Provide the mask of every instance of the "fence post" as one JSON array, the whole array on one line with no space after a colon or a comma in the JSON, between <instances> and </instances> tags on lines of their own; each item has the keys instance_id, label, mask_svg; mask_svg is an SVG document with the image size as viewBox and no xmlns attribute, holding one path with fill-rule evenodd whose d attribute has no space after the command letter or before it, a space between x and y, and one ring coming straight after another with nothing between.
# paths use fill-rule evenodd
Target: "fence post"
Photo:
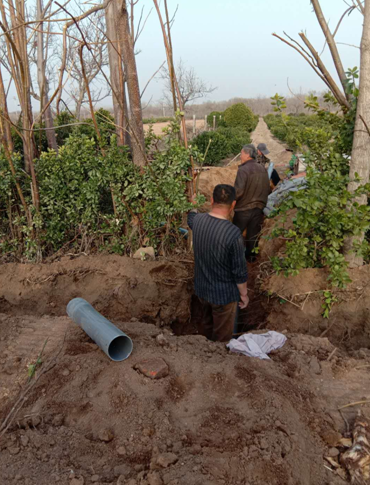
<instances>
[{"instance_id":1,"label":"fence post","mask_svg":"<svg viewBox=\"0 0 370 485\"><path fill-rule=\"evenodd\" d=\"M204 124L204 131L207 131L208 128L207 123L207 115L205 115Z\"/></svg>"},{"instance_id":2,"label":"fence post","mask_svg":"<svg viewBox=\"0 0 370 485\"><path fill-rule=\"evenodd\" d=\"M216 117L214 114L213 119L213 130L215 130L216 126Z\"/></svg>"}]
</instances>

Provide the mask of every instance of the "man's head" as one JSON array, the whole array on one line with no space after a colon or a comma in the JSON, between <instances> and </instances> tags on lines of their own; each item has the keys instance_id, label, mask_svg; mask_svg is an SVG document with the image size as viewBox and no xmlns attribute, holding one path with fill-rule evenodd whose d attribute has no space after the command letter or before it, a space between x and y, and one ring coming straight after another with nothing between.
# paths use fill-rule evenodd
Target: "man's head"
<instances>
[{"instance_id":1,"label":"man's head","mask_svg":"<svg viewBox=\"0 0 370 485\"><path fill-rule=\"evenodd\" d=\"M224 184L220 184L214 187L213 196L211 200L212 207L215 208L215 207L222 208L229 213L234 209L236 202L236 192L234 187L230 185Z\"/></svg>"},{"instance_id":2,"label":"man's head","mask_svg":"<svg viewBox=\"0 0 370 485\"><path fill-rule=\"evenodd\" d=\"M262 154L266 156L267 155L270 153L265 143L259 143L257 147L257 150L260 155Z\"/></svg>"},{"instance_id":3,"label":"man's head","mask_svg":"<svg viewBox=\"0 0 370 485\"><path fill-rule=\"evenodd\" d=\"M244 145L241 151L241 162L243 163L250 160L255 159L257 154L255 146L253 144Z\"/></svg>"}]
</instances>

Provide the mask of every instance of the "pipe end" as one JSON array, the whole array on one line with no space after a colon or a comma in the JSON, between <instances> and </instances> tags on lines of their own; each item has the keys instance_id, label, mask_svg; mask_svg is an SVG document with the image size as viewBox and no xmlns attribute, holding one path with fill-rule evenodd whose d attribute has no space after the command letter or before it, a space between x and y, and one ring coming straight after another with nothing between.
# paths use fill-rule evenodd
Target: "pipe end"
<instances>
[{"instance_id":1,"label":"pipe end","mask_svg":"<svg viewBox=\"0 0 370 485\"><path fill-rule=\"evenodd\" d=\"M109 345L108 350L108 354L110 358L114 361L122 361L128 358L131 354L133 349L133 345L132 341L130 337L124 335L120 335L113 339Z\"/></svg>"}]
</instances>

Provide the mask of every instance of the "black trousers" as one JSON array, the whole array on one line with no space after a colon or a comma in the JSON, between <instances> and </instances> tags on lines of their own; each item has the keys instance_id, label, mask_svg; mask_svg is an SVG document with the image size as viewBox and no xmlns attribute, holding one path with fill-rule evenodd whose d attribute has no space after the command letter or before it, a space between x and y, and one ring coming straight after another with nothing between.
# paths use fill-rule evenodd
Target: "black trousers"
<instances>
[{"instance_id":1,"label":"black trousers","mask_svg":"<svg viewBox=\"0 0 370 485\"><path fill-rule=\"evenodd\" d=\"M241 230L242 234L247 229L246 242L246 258L248 261L252 261L256 258L252 250L257 246L259 233L261 232L264 215L262 209L256 208L250 210L242 211L236 211L233 220L233 224L237 226Z\"/></svg>"}]
</instances>

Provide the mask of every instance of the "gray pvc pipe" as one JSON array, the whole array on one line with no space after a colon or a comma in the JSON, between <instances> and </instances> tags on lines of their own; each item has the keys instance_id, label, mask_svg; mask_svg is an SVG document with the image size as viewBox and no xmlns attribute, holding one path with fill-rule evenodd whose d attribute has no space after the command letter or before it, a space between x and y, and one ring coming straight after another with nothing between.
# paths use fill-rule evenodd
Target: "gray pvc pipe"
<instances>
[{"instance_id":1,"label":"gray pvc pipe","mask_svg":"<svg viewBox=\"0 0 370 485\"><path fill-rule=\"evenodd\" d=\"M133 344L131 338L129 337L98 312L85 300L81 298L74 298L67 304L67 314L76 324L80 326L108 357L114 361L121 361L127 359L130 355L133 349Z\"/></svg>"}]
</instances>

